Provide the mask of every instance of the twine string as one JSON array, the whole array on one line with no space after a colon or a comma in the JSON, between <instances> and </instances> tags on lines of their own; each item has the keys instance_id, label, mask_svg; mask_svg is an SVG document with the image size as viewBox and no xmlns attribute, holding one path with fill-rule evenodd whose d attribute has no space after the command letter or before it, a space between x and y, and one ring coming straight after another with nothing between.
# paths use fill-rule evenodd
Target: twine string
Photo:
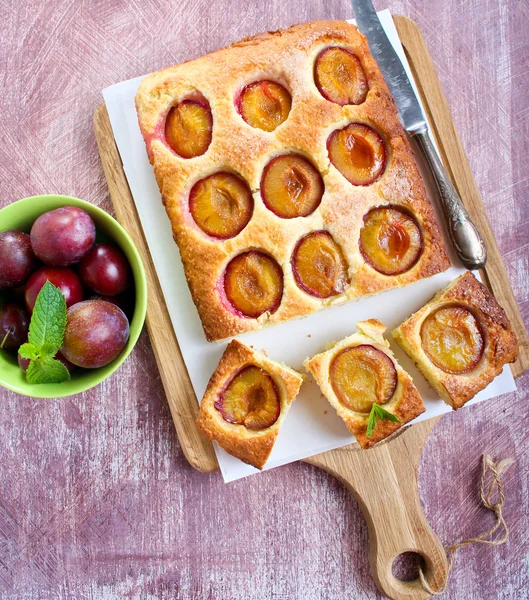
<instances>
[{"instance_id":1,"label":"twine string","mask_svg":"<svg viewBox=\"0 0 529 600\"><path fill-rule=\"evenodd\" d=\"M457 550L463 547L473 544L486 544L496 546L504 544L509 536L509 530L503 515L503 508L505 497L500 476L515 461L510 458L501 460L497 464L487 455L483 455L480 489L481 502L483 506L494 513L496 518L494 525L487 531L476 537L466 539L444 548L448 556L448 567L447 580L441 588L434 590L428 583L422 569L419 569L419 576L423 588L432 595L441 595L446 589L450 572L452 568ZM490 539L499 528L504 532L500 538ZM488 473L490 473L490 479L487 484Z\"/></svg>"}]
</instances>

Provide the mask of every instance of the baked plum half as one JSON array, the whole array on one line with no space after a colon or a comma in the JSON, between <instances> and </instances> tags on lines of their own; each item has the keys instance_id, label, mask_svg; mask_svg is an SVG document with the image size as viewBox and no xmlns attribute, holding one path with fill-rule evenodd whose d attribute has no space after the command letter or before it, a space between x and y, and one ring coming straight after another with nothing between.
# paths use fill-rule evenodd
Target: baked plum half
<instances>
[{"instance_id":1,"label":"baked plum half","mask_svg":"<svg viewBox=\"0 0 529 600\"><path fill-rule=\"evenodd\" d=\"M282 218L292 218L309 215L319 206L324 192L324 183L319 171L306 159L298 155L290 154L275 157L267 165L264 170L261 182L261 192L263 200L267 208Z\"/></svg>"},{"instance_id":2,"label":"baked plum half","mask_svg":"<svg viewBox=\"0 0 529 600\"><path fill-rule=\"evenodd\" d=\"M165 124L165 138L168 145L175 153L183 158L191 158L199 156L205 153L211 142L213 121L210 107L206 101L192 100L184 100L169 110Z\"/></svg>"},{"instance_id":3,"label":"baked plum half","mask_svg":"<svg viewBox=\"0 0 529 600\"><path fill-rule=\"evenodd\" d=\"M253 208L253 198L248 184L238 176L225 172L219 172L198 181L193 187L190 194L189 205L190 211L196 223L204 232L213 237L223 239L234 237L246 226L252 216Z\"/></svg>"},{"instance_id":4,"label":"baked plum half","mask_svg":"<svg viewBox=\"0 0 529 600\"><path fill-rule=\"evenodd\" d=\"M256 250L250 250L233 258L227 266L224 276L224 289L228 300L236 311L247 317L256 318L266 312L274 312L278 307L281 301L283 290L283 273L279 264L270 256L263 252Z\"/></svg>"},{"instance_id":5,"label":"baked plum half","mask_svg":"<svg viewBox=\"0 0 529 600\"><path fill-rule=\"evenodd\" d=\"M351 123L345 127L332 133L327 140L327 147L330 161L352 185L365 186L372 184L382 175L386 164L386 152L384 143L381 137L373 128L361 123Z\"/></svg>"},{"instance_id":6,"label":"baked plum half","mask_svg":"<svg viewBox=\"0 0 529 600\"><path fill-rule=\"evenodd\" d=\"M310 232L298 242L295 248L292 259L292 268L295 279L299 287L309 294L319 298L327 298L344 292L349 282L347 262L339 245L328 231L322 231Z\"/></svg>"},{"instance_id":7,"label":"baked plum half","mask_svg":"<svg viewBox=\"0 0 529 600\"><path fill-rule=\"evenodd\" d=\"M484 351L484 339L479 325L473 314L463 306L445 306L438 309L428 315L422 324L420 333L422 346L425 352L435 366L446 372L456 374L466 373L474 368L479 361Z\"/></svg>"},{"instance_id":8,"label":"baked plum half","mask_svg":"<svg viewBox=\"0 0 529 600\"><path fill-rule=\"evenodd\" d=\"M241 424L252 430L259 430L268 428L276 422L280 414L280 398L278 390L271 376L263 369L255 365L248 365L236 374L221 393L214 406L221 414L225 421L235 424Z\"/></svg>"},{"instance_id":9,"label":"baked plum half","mask_svg":"<svg viewBox=\"0 0 529 600\"><path fill-rule=\"evenodd\" d=\"M385 404L390 400L396 389L398 378L394 364L388 355L371 345L367 344L345 348L337 354L332 361L330 367L330 381L333 389L340 402L348 408L356 412L369 413L373 404Z\"/></svg>"},{"instance_id":10,"label":"baked plum half","mask_svg":"<svg viewBox=\"0 0 529 600\"><path fill-rule=\"evenodd\" d=\"M423 246L422 234L418 225L412 217L400 210L392 207L378 207L369 211L364 217L364 224L360 232L359 246L364 259L377 271L385 275L396 275L406 272L416 264L422 252Z\"/></svg>"},{"instance_id":11,"label":"baked plum half","mask_svg":"<svg viewBox=\"0 0 529 600\"><path fill-rule=\"evenodd\" d=\"M368 91L368 81L361 63L357 56L347 49L338 47L330 47L323 50L316 59L314 73L315 83L323 97L342 106L351 104L358 105L365 101Z\"/></svg>"},{"instance_id":12,"label":"baked plum half","mask_svg":"<svg viewBox=\"0 0 529 600\"><path fill-rule=\"evenodd\" d=\"M244 87L236 104L238 110L245 122L251 126L268 132L272 132L287 119L291 108L291 97L289 92L281 85L272 81L265 80L252 83Z\"/></svg>"}]
</instances>

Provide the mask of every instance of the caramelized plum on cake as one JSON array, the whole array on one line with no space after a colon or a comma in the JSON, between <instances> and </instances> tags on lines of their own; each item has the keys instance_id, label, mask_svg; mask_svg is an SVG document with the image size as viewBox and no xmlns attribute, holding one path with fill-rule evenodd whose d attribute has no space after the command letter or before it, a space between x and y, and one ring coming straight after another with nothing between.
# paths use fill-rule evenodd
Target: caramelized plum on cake
<instances>
[{"instance_id":1,"label":"caramelized plum on cake","mask_svg":"<svg viewBox=\"0 0 529 600\"><path fill-rule=\"evenodd\" d=\"M267 165L264 170L261 182L261 193L265 205L280 218L292 218L310 215L319 205L324 192L323 180L317 169L306 159L298 155L288 154L273 158Z\"/></svg>"},{"instance_id":2,"label":"caramelized plum on cake","mask_svg":"<svg viewBox=\"0 0 529 600\"><path fill-rule=\"evenodd\" d=\"M360 123L352 123L342 129L334 131L328 138L327 145L330 160L348 181L354 185L364 186L372 184L380 177L384 170L386 163L386 153L384 143L381 137L375 130L368 126Z\"/></svg>"},{"instance_id":3,"label":"caramelized plum on cake","mask_svg":"<svg viewBox=\"0 0 529 600\"><path fill-rule=\"evenodd\" d=\"M368 91L368 84L366 75L358 57L350 51L339 47L330 47L322 51L317 58L314 71L315 82L323 97L330 101L343 106L350 104L358 105L365 101Z\"/></svg>"},{"instance_id":4,"label":"caramelized plum on cake","mask_svg":"<svg viewBox=\"0 0 529 600\"><path fill-rule=\"evenodd\" d=\"M252 83L244 87L237 102L237 106L238 110L245 122L253 127L261 129L267 132L273 131L286 120L291 108L291 97L288 91L284 87L277 83L265 80Z\"/></svg>"},{"instance_id":5,"label":"caramelized plum on cake","mask_svg":"<svg viewBox=\"0 0 529 600\"><path fill-rule=\"evenodd\" d=\"M371 345L365 344L346 348L336 355L330 364L330 380L333 390L342 404L356 412L369 413L373 403L384 404L388 402L394 394L398 380L396 369L391 359L385 353Z\"/></svg>"},{"instance_id":6,"label":"caramelized plum on cake","mask_svg":"<svg viewBox=\"0 0 529 600\"><path fill-rule=\"evenodd\" d=\"M226 269L224 277L224 285L226 296L233 307L244 316L255 318L266 312L274 312L280 304L283 291L283 273L281 268L275 260L263 252L255 250L251 250L237 256L231 260Z\"/></svg>"},{"instance_id":7,"label":"caramelized plum on cake","mask_svg":"<svg viewBox=\"0 0 529 600\"><path fill-rule=\"evenodd\" d=\"M278 390L271 376L263 369L254 365L248 365L241 370L232 378L215 403L215 407L227 422L235 424L243 424L247 429L258 430L265 429L273 425L278 419L280 412L280 399Z\"/></svg>"},{"instance_id":8,"label":"caramelized plum on cake","mask_svg":"<svg viewBox=\"0 0 529 600\"><path fill-rule=\"evenodd\" d=\"M234 237L246 226L250 219L253 211L253 198L248 184L238 176L225 172L219 172L198 181L193 187L190 194L189 207L194 220L201 229L210 236L222 239Z\"/></svg>"},{"instance_id":9,"label":"caramelized plum on cake","mask_svg":"<svg viewBox=\"0 0 529 600\"><path fill-rule=\"evenodd\" d=\"M421 254L423 247L422 235L418 225L413 218L400 210L392 207L378 207L369 211L364 217L364 224L360 232L359 246L365 260L376 270L385 275L395 275L403 273L415 265Z\"/></svg>"},{"instance_id":10,"label":"caramelized plum on cake","mask_svg":"<svg viewBox=\"0 0 529 600\"><path fill-rule=\"evenodd\" d=\"M484 339L477 320L471 312L462 306L446 306L438 309L427 316L421 327L421 341L423 349L432 362L439 368L449 373L460 374L472 370L479 361L483 353L484 347Z\"/></svg>"},{"instance_id":11,"label":"caramelized plum on cake","mask_svg":"<svg viewBox=\"0 0 529 600\"><path fill-rule=\"evenodd\" d=\"M165 128L165 138L168 145L175 153L184 158L192 158L204 154L210 145L212 137L212 117L210 108L206 101L184 100L170 109L166 119Z\"/></svg>"},{"instance_id":12,"label":"caramelized plum on cake","mask_svg":"<svg viewBox=\"0 0 529 600\"><path fill-rule=\"evenodd\" d=\"M299 287L308 293L319 298L325 298L342 293L349 282L348 275L348 265L340 247L328 231L314 231L303 237L296 245L292 259L292 266L294 277Z\"/></svg>"}]
</instances>

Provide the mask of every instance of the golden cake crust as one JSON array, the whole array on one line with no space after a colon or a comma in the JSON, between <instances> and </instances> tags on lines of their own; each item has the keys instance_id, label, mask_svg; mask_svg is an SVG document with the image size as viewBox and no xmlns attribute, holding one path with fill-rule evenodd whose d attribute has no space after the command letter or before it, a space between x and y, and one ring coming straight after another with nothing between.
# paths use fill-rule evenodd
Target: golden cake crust
<instances>
[{"instance_id":1,"label":"golden cake crust","mask_svg":"<svg viewBox=\"0 0 529 600\"><path fill-rule=\"evenodd\" d=\"M220 446L230 454L259 469L263 468L271 452L282 424L293 400L297 395L303 379L302 375L287 366L273 361L238 341L233 339L228 345L215 370L210 379L201 403L197 424L200 430L207 438L218 442ZM272 378L279 392L281 409L280 416L272 426L262 430L251 430L242 425L226 422L214 405L219 395L234 375L247 365L255 365L265 370Z\"/></svg>"},{"instance_id":2,"label":"golden cake crust","mask_svg":"<svg viewBox=\"0 0 529 600\"><path fill-rule=\"evenodd\" d=\"M179 247L186 277L208 341L218 340L311 313L322 308L409 283L445 270L449 262L433 209L428 199L407 137L398 119L396 107L364 38L354 26L341 21L320 21L294 26L287 30L255 36L198 59L154 73L142 81L136 99L138 118L174 235ZM366 263L359 250L358 241L364 215L374 206L393 205L412 212L421 229L424 241L422 256L408 272L395 276L382 275ZM226 171L239 175L248 183L254 198L253 215L246 227L234 238L223 240L211 238L198 227L189 210L189 192L197 181L217 171ZM263 169L272 157L285 153L297 153L307 158L318 169L324 180L325 190L320 206L307 217L281 219L265 207L259 189ZM229 260L245 250L258 248L274 257L283 269L284 285L282 300L278 308L257 318L246 318L236 313L226 299L223 288L223 274ZM345 292L327 299L314 298L298 287L292 274L291 257L296 243L304 234L321 229L328 230L340 246L348 262L350 283ZM388 160L383 176L371 185L353 187L329 161L326 143L331 132L352 122L368 124L379 132L385 142ZM314 83L313 66L318 53L331 44L351 49L361 61L369 83L369 92L363 104L341 106L324 99ZM189 159L180 158L164 143L163 128L165 116L173 105L199 92L210 104L213 120L212 142L204 155ZM276 81L288 89L293 99L289 117L272 133L249 126L237 112L234 100L245 85L261 79Z\"/></svg>"},{"instance_id":3,"label":"golden cake crust","mask_svg":"<svg viewBox=\"0 0 529 600\"><path fill-rule=\"evenodd\" d=\"M425 377L441 397L455 410L461 407L489 384L501 371L504 365L515 361L518 355L518 343L514 332L504 311L487 288L477 280L471 272L465 272L437 294L423 307L392 332L393 336L406 352L414 361ZM485 346L481 359L471 371L460 374L447 373L433 364L422 348L420 333L423 321L431 312L444 305L454 305L460 305L468 309L476 318L484 336Z\"/></svg>"},{"instance_id":4,"label":"golden cake crust","mask_svg":"<svg viewBox=\"0 0 529 600\"><path fill-rule=\"evenodd\" d=\"M357 332L335 344L328 350L304 361L304 366L314 377L322 392L326 397L358 441L361 447L365 449L386 438L419 415L424 412L424 405L411 377L396 361L387 342L382 335L386 328L383 324L374 319L357 323ZM357 346L364 344L369 344L385 353L392 361L397 372L398 382L393 397L382 407L399 418L400 423L387 420L377 420L373 433L368 437L366 433L369 413L361 413L353 411L340 402L334 391L330 381L329 368L334 357L345 348Z\"/></svg>"}]
</instances>

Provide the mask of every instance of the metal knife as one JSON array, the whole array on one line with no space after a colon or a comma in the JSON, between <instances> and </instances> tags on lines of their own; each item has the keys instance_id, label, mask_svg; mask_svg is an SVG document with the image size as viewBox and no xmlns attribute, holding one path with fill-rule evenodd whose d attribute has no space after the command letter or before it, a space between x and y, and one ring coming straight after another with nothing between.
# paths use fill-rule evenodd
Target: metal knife
<instances>
[{"instance_id":1,"label":"metal knife","mask_svg":"<svg viewBox=\"0 0 529 600\"><path fill-rule=\"evenodd\" d=\"M358 29L367 38L371 52L377 63L395 100L403 126L410 136L414 138L430 169L441 200L441 206L451 240L459 258L467 269L480 269L486 264L487 254L483 239L471 219L449 178L435 149L428 135L428 125L403 66L388 38L379 20L371 0L351 0Z\"/></svg>"}]
</instances>

